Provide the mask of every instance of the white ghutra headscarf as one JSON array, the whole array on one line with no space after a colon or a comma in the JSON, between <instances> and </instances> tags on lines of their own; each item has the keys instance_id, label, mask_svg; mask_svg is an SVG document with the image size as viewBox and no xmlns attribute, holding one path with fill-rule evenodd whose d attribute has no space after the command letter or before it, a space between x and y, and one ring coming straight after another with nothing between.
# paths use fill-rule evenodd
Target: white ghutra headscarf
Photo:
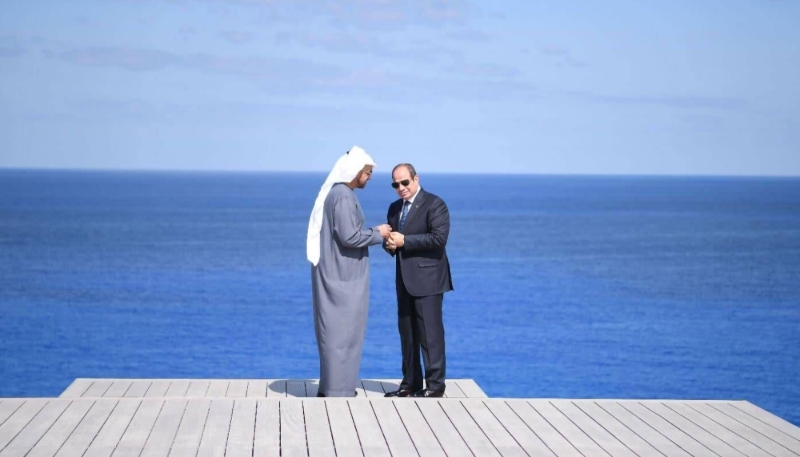
<instances>
[{"instance_id":1,"label":"white ghutra headscarf","mask_svg":"<svg viewBox=\"0 0 800 457\"><path fill-rule=\"evenodd\" d=\"M372 158L361 148L354 145L350 150L338 159L319 192L310 216L307 237L307 258L315 267L318 263L320 256L320 234L322 222L324 202L333 185L337 183L350 183L366 165L377 166Z\"/></svg>"}]
</instances>

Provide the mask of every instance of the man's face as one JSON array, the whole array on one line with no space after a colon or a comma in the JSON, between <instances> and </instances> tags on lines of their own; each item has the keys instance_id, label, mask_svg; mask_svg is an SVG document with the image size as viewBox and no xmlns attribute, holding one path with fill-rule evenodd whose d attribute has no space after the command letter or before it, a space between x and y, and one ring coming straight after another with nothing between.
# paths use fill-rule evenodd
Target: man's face
<instances>
[{"instance_id":1,"label":"man's face","mask_svg":"<svg viewBox=\"0 0 800 457\"><path fill-rule=\"evenodd\" d=\"M356 188L360 188L362 189L366 187L367 182L371 179L373 167L368 165L360 172L356 179Z\"/></svg>"},{"instance_id":2,"label":"man's face","mask_svg":"<svg viewBox=\"0 0 800 457\"><path fill-rule=\"evenodd\" d=\"M406 200L415 195L419 187L419 176L417 175L411 178L409 170L405 166L401 166L394 171L392 176L393 182L398 184L396 191L399 197Z\"/></svg>"}]
</instances>

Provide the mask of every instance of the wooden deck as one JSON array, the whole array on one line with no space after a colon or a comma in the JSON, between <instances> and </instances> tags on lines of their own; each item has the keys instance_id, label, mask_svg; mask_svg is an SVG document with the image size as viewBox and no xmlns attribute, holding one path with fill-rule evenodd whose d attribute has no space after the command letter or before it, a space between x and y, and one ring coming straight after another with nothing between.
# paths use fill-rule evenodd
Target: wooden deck
<instances>
[{"instance_id":1,"label":"wooden deck","mask_svg":"<svg viewBox=\"0 0 800 457\"><path fill-rule=\"evenodd\" d=\"M62 398L0 399L0 457L66 457L245 456L582 456L657 457L700 456L800 456L800 429L746 402L566 400L482 399L376 399L372 400L299 398Z\"/></svg>"},{"instance_id":2,"label":"wooden deck","mask_svg":"<svg viewBox=\"0 0 800 457\"><path fill-rule=\"evenodd\" d=\"M318 390L318 380L265 379L253 380L239 379L235 380L223 379L105 379L77 378L59 397L147 398L160 397L198 397L257 398L316 397ZM471 379L447 379L445 396L449 398L486 398L487 394ZM383 397L384 393L398 389L399 379L371 379L361 381L356 390L360 399Z\"/></svg>"},{"instance_id":3,"label":"wooden deck","mask_svg":"<svg viewBox=\"0 0 800 457\"><path fill-rule=\"evenodd\" d=\"M746 401L677 401L529 399L488 398L472 380L448 380L449 399L383 398L383 391L396 389L396 380L363 380L359 398L304 398L316 395L315 380L159 380L77 379L59 398L30 398L0 399L0 457L146 457L379 456L439 456L714 457L800 457L800 429Z\"/></svg>"}]
</instances>

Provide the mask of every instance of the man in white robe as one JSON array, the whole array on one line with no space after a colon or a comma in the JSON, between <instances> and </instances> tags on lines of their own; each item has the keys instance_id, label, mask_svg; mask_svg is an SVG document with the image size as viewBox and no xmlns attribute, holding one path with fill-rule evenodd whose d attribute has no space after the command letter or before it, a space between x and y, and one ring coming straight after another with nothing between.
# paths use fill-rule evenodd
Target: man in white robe
<instances>
[{"instance_id":1,"label":"man in white robe","mask_svg":"<svg viewBox=\"0 0 800 457\"><path fill-rule=\"evenodd\" d=\"M357 383L368 315L370 271L368 246L381 244L392 230L388 223L365 229L363 213L354 189L363 188L370 179L375 163L363 149L355 146L339 159L320 190L310 217L307 242L307 257L312 265L312 287L315 330L320 360L319 396L332 397L353 397Z\"/></svg>"}]
</instances>

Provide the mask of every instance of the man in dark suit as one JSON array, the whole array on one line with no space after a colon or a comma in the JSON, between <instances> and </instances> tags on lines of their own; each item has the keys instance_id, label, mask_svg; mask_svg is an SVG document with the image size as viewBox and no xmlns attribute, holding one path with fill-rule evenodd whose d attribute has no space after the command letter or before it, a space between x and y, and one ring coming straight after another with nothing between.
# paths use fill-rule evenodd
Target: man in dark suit
<instances>
[{"instance_id":1,"label":"man in dark suit","mask_svg":"<svg viewBox=\"0 0 800 457\"><path fill-rule=\"evenodd\" d=\"M397 391L387 393L385 397L442 397L445 389L445 344L442 314L443 296L445 292L453 290L449 264L445 247L449 236L450 224L448 208L441 198L420 188L418 175L412 165L404 163L396 166L392 173L392 187L396 189L399 199L390 205L387 217L393 231L384 243L384 249L396 258L396 283L398 310L398 323L402 353L402 367L403 379ZM423 374L420 359L420 351L425 368L425 387L423 390Z\"/></svg>"}]
</instances>

